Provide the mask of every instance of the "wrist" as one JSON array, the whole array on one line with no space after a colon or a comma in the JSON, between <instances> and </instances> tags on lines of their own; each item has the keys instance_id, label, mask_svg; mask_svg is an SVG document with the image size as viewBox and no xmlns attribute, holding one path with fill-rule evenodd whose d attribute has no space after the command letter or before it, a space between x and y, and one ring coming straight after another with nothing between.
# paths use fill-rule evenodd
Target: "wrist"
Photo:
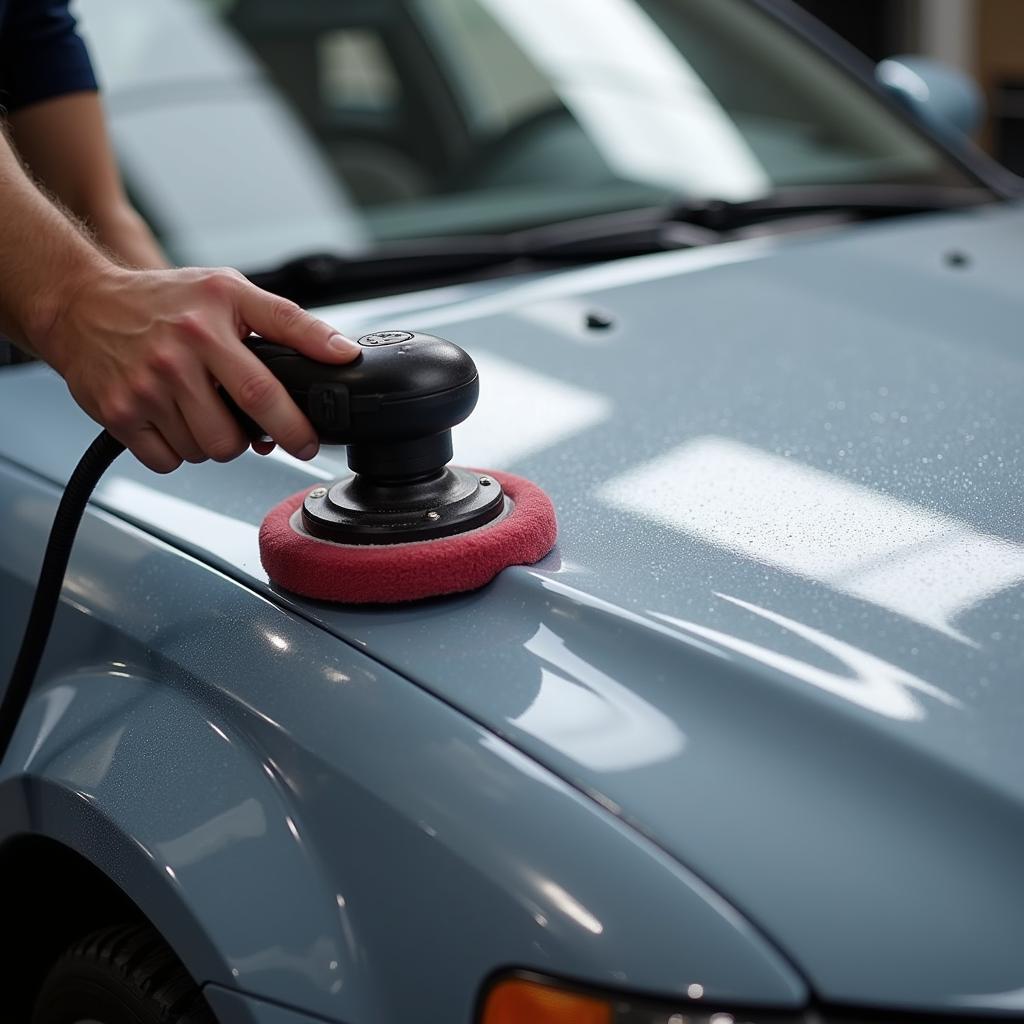
<instances>
[{"instance_id":1,"label":"wrist","mask_svg":"<svg viewBox=\"0 0 1024 1024\"><path fill-rule=\"evenodd\" d=\"M23 332L34 351L47 363L64 376L67 363L69 346L75 342L67 328L74 306L81 296L101 287L108 281L112 282L125 272L90 246L73 264L47 276L48 280L27 303L23 326Z\"/></svg>"}]
</instances>

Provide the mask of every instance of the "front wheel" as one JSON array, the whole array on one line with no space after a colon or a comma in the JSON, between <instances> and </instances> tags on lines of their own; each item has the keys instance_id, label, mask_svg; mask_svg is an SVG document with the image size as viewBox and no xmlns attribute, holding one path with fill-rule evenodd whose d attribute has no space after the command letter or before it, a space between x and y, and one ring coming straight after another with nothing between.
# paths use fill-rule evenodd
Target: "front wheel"
<instances>
[{"instance_id":1,"label":"front wheel","mask_svg":"<svg viewBox=\"0 0 1024 1024\"><path fill-rule=\"evenodd\" d=\"M46 977L35 1005L31 1024L217 1024L200 991L176 956L153 929L144 925L118 925L96 931L73 944L55 964Z\"/></svg>"}]
</instances>

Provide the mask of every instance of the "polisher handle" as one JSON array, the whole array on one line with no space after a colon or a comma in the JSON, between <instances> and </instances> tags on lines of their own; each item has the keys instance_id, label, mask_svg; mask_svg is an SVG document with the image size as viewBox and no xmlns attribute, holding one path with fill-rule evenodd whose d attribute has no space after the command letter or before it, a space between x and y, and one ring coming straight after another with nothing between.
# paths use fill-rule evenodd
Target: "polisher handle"
<instances>
[{"instance_id":1,"label":"polisher handle","mask_svg":"<svg viewBox=\"0 0 1024 1024\"><path fill-rule=\"evenodd\" d=\"M405 331L382 331L357 339L363 351L354 361L342 365L317 362L289 348L254 335L247 340L247 347L271 370L312 423L324 444L373 444L411 440L445 432L468 417L477 403L479 385L476 367L469 355L456 344L435 336ZM264 437L263 429L245 414L226 393L223 400L251 439Z\"/></svg>"}]
</instances>

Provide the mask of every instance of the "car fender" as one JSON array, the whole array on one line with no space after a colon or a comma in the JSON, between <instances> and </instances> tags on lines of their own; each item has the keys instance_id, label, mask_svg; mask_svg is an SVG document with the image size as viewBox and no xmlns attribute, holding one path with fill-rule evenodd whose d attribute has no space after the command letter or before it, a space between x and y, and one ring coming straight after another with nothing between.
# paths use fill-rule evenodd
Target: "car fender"
<instances>
[{"instance_id":1,"label":"car fender","mask_svg":"<svg viewBox=\"0 0 1024 1024\"><path fill-rule=\"evenodd\" d=\"M521 966L612 988L681 996L698 983L710 999L793 1008L807 1001L807 986L788 958L742 913L592 794L584 792L446 702L264 594L111 514L92 508L83 520L39 679L0 773L0 843L20 832L45 836L76 850L129 895L170 943L196 980L350 1024L391 1024L425 1012L433 1019L468 1019L484 979L497 968ZM0 546L0 585L15 610L28 604L56 490L21 471L0 469L0 536L18 536L21 544ZM246 544L246 523L198 516L192 529L229 528ZM21 614L0 622L0 653L12 654ZM188 526L189 505L176 497L175 511Z\"/></svg>"},{"instance_id":2,"label":"car fender","mask_svg":"<svg viewBox=\"0 0 1024 1024\"><path fill-rule=\"evenodd\" d=\"M297 979L329 996L343 975L347 981L343 1012L348 1020L371 1020L370 974L344 969L351 953L345 939L343 918L313 850L299 840L283 780L265 771L244 738L232 734L230 723L213 721L202 705L156 679L130 674L84 672L49 680L30 700L7 762L20 770L0 784L0 844L21 835L43 836L70 848L118 886L160 932L198 983L284 996L297 993Z\"/></svg>"}]
</instances>

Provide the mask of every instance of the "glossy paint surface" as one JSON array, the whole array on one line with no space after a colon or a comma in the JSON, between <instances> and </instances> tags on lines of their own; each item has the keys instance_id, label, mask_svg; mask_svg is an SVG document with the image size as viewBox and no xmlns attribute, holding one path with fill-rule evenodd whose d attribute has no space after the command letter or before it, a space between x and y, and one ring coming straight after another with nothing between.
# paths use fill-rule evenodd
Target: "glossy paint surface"
<instances>
[{"instance_id":1,"label":"glossy paint surface","mask_svg":"<svg viewBox=\"0 0 1024 1024\"><path fill-rule=\"evenodd\" d=\"M234 991L210 985L204 989L204 995L216 1017L218 1024L314 1024L323 1018L313 1018L290 1009L242 995Z\"/></svg>"},{"instance_id":2,"label":"glossy paint surface","mask_svg":"<svg viewBox=\"0 0 1024 1024\"><path fill-rule=\"evenodd\" d=\"M694 983L710 997L773 1005L799 1005L807 996L801 977L737 911L656 845L500 738L365 654L205 565L102 513L84 522L38 688L28 706L0 775L0 841L27 830L45 835L89 858L134 900L181 957L195 979L348 1024L392 1024L417 1019L469 1022L481 984L498 968L518 965L681 998ZM0 553L4 598L27 599L57 491L10 467L0 472L0 534L21 540ZM1 670L6 674L20 626L17 615L0 617Z\"/></svg>"},{"instance_id":3,"label":"glossy paint surface","mask_svg":"<svg viewBox=\"0 0 1024 1024\"><path fill-rule=\"evenodd\" d=\"M560 513L560 545L536 567L512 569L479 593L396 608L354 609L317 605L270 589L257 560L256 531L263 512L288 492L344 472L343 452L326 452L310 467L277 457L193 468L159 479L122 459L103 483L98 501L327 629L379 666L415 682L602 808L724 895L826 999L893 1007L1009 1010L1023 1004L1024 847L1024 589L1024 344L1020 330L1024 211L1005 207L640 259L494 288L368 302L323 312L343 329L416 328L448 337L470 350L481 371L481 407L456 433L456 461L522 473L545 487ZM0 377L0 435L5 456L61 481L87 442L91 429L47 372L31 368ZM323 716L306 685L289 706ZM671 990L677 979L651 969L642 985ZM611 329L587 330L587 312L609 313ZM43 407L49 416L34 433L21 426ZM252 676L267 674L263 655L251 658ZM225 669L219 660L201 671L213 681ZM567 828L564 842L582 850L578 834ZM301 743L309 721L287 730ZM520 822L538 823L531 803Z\"/></svg>"}]
</instances>

